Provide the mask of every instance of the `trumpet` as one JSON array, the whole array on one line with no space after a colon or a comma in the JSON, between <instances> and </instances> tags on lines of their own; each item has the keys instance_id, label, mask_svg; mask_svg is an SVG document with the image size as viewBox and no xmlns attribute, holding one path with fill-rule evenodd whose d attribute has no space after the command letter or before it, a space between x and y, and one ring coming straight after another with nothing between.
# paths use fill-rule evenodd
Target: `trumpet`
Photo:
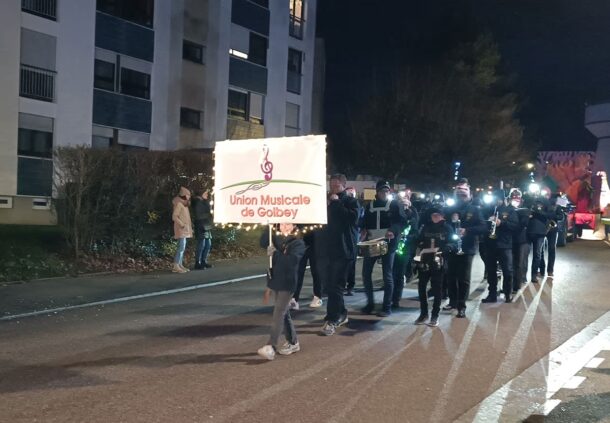
<instances>
[{"instance_id":1,"label":"trumpet","mask_svg":"<svg viewBox=\"0 0 610 423\"><path fill-rule=\"evenodd\" d=\"M496 210L493 217L491 219L490 217L491 226L491 230L489 236L490 239L496 239L497 237L496 231L497 227L497 223L496 222L498 218L499 214L496 206Z\"/></svg>"},{"instance_id":2,"label":"trumpet","mask_svg":"<svg viewBox=\"0 0 610 423\"><path fill-rule=\"evenodd\" d=\"M558 226L556 221L554 220L549 220L547 224L546 229L547 233L554 229L556 229Z\"/></svg>"}]
</instances>

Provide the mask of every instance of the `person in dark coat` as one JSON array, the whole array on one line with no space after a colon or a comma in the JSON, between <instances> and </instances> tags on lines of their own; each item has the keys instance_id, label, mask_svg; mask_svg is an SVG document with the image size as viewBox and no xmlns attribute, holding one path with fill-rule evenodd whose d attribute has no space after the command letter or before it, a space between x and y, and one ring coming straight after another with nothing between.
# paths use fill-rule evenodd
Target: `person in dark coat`
<instances>
[{"instance_id":1,"label":"person in dark coat","mask_svg":"<svg viewBox=\"0 0 610 423\"><path fill-rule=\"evenodd\" d=\"M393 272L394 288L392 300L392 308L399 308L402 297L405 282L409 281L412 275L412 260L415 254L415 241L418 235L419 221L419 216L416 210L412 207L410 199L407 195L399 198L403 206L407 224L400 234L393 265Z\"/></svg>"},{"instance_id":2,"label":"person in dark coat","mask_svg":"<svg viewBox=\"0 0 610 423\"><path fill-rule=\"evenodd\" d=\"M212 245L212 236L211 232L213 225L213 220L209 198L209 194L208 190L198 190L191 203L194 211L195 235L197 242L195 258L195 269L204 269L213 267L207 262Z\"/></svg>"},{"instance_id":3,"label":"person in dark coat","mask_svg":"<svg viewBox=\"0 0 610 423\"><path fill-rule=\"evenodd\" d=\"M531 279L533 283L539 283L538 272L541 268L541 262L543 259L543 250L547 232L547 228L551 215L549 211L549 203L545 198L537 196L533 198L529 207L530 213L527 231L527 235L532 248Z\"/></svg>"},{"instance_id":4,"label":"person in dark coat","mask_svg":"<svg viewBox=\"0 0 610 423\"><path fill-rule=\"evenodd\" d=\"M511 190L509 199L510 203L515 209L519 223L513 234L513 266L514 270L513 281L513 294L517 293L522 284L526 282L527 276L528 259L530 248L527 236L527 228L529 220L530 211L523 206L521 190L516 189Z\"/></svg>"},{"instance_id":5,"label":"person in dark coat","mask_svg":"<svg viewBox=\"0 0 610 423\"><path fill-rule=\"evenodd\" d=\"M326 336L332 336L338 328L348 322L347 312L343 296L350 264L356 259L357 250L355 234L358 221L359 205L356 199L346 194L345 190L347 181L345 175L336 174L330 177L330 191L327 210L328 222L324 230L321 234L321 240L325 241L325 248L320 253L327 251L328 261L320 273L324 273L323 280L326 284L326 289L328 294L327 311L321 333Z\"/></svg>"},{"instance_id":6,"label":"person in dark coat","mask_svg":"<svg viewBox=\"0 0 610 423\"><path fill-rule=\"evenodd\" d=\"M270 336L267 344L258 350L259 355L269 360L274 360L276 352L282 355L288 355L301 350L290 314L290 303L297 286L299 263L305 253L305 243L294 235L295 227L292 223L281 223L279 227L281 235L272 235L272 242L270 246L268 233L264 232L261 238L260 246L267 249L267 254L272 257L272 265L264 295L263 302L267 303L272 293L274 294L275 302ZM279 337L283 331L287 341L282 347L278 348Z\"/></svg>"}]
</instances>

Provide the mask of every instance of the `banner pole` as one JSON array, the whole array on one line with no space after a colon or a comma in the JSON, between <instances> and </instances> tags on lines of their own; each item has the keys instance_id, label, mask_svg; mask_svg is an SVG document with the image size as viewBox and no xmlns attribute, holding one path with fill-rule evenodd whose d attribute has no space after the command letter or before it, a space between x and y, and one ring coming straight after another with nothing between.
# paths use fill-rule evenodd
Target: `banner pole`
<instances>
[{"instance_id":1,"label":"banner pole","mask_svg":"<svg viewBox=\"0 0 610 423\"><path fill-rule=\"evenodd\" d=\"M272 224L269 223L269 244L270 246L273 245L272 236ZM272 256L269 256L269 267L271 270L272 266Z\"/></svg>"}]
</instances>

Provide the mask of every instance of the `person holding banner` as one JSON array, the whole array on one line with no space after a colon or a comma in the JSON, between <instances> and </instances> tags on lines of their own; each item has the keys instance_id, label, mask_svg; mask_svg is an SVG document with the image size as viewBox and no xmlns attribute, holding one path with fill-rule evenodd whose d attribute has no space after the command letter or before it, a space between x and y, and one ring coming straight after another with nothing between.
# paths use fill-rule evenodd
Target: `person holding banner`
<instances>
[{"instance_id":1,"label":"person holding banner","mask_svg":"<svg viewBox=\"0 0 610 423\"><path fill-rule=\"evenodd\" d=\"M335 174L330 177L330 192L327 209L328 221L325 232L328 250L329 261L323 272L327 275L325 279L328 296L327 311L321 333L326 336L334 335L337 328L347 323L348 319L343 297L349 266L356 258L357 251L356 246L357 241L355 235L358 222L359 205L356 199L346 194L346 177L342 174Z\"/></svg>"},{"instance_id":2,"label":"person holding banner","mask_svg":"<svg viewBox=\"0 0 610 423\"><path fill-rule=\"evenodd\" d=\"M305 243L294 235L296 226L290 223L282 223L279 227L281 235L272 235L272 244L269 243L269 236L265 231L261 238L260 246L267 249L267 253L272 259L272 265L263 299L263 303L267 304L272 293L275 300L272 323L269 340L266 345L260 348L257 353L262 357L272 361L277 353L281 355L289 355L300 350L300 345L298 341L296 331L290 315L290 303L297 286L299 264L305 253ZM281 348L277 347L282 328L287 341Z\"/></svg>"}]
</instances>

